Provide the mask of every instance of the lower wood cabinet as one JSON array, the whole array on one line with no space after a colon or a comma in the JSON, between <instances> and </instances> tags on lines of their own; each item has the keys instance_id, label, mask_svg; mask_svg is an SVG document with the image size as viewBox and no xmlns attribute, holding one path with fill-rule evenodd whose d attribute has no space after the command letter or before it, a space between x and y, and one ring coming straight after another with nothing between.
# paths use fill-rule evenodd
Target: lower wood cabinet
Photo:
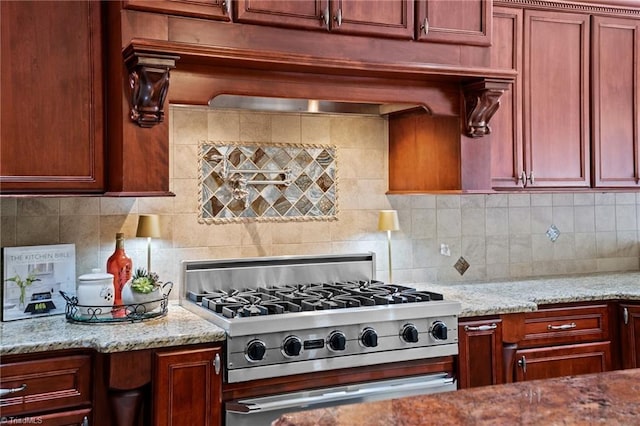
<instances>
[{"instance_id":1,"label":"lower wood cabinet","mask_svg":"<svg viewBox=\"0 0 640 426\"><path fill-rule=\"evenodd\" d=\"M498 319L462 321L458 324L459 338L458 388L466 388L503 383L502 329L502 321Z\"/></svg>"},{"instance_id":2,"label":"lower wood cabinet","mask_svg":"<svg viewBox=\"0 0 640 426\"><path fill-rule=\"evenodd\" d=\"M628 304L624 303L620 304L621 322L621 356L622 368L640 368L640 304Z\"/></svg>"},{"instance_id":3,"label":"lower wood cabinet","mask_svg":"<svg viewBox=\"0 0 640 426\"><path fill-rule=\"evenodd\" d=\"M525 349L516 351L516 361L515 380L519 381L551 378L564 376L604 372L611 370L611 343L607 341L594 343Z\"/></svg>"},{"instance_id":4,"label":"lower wood cabinet","mask_svg":"<svg viewBox=\"0 0 640 426\"><path fill-rule=\"evenodd\" d=\"M196 350L190 349L160 351L155 354L154 364L155 370L152 388L153 425L160 426L190 426L194 425L213 426L221 424L222 389L221 360L221 348L205 348Z\"/></svg>"},{"instance_id":5,"label":"lower wood cabinet","mask_svg":"<svg viewBox=\"0 0 640 426\"><path fill-rule=\"evenodd\" d=\"M0 367L0 386L2 393L0 400L0 412L2 416L2 424L21 424L30 423L51 426L89 425L92 413L92 355L84 353L65 353L56 354L20 355L3 357Z\"/></svg>"}]
</instances>

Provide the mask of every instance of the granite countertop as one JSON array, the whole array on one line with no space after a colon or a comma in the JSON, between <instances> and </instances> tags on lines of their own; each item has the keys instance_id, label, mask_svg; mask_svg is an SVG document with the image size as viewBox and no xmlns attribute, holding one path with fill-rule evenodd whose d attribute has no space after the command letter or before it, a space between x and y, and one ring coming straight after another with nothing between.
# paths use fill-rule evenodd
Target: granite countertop
<instances>
[{"instance_id":1,"label":"granite countertop","mask_svg":"<svg viewBox=\"0 0 640 426\"><path fill-rule=\"evenodd\" d=\"M70 323L61 315L13 321L0 323L0 356L24 353L48 351L62 349L89 348L106 353L172 346L223 341L226 337L224 330L207 321L176 304L170 304L166 316L136 323L84 324Z\"/></svg>"},{"instance_id":2,"label":"granite countertop","mask_svg":"<svg viewBox=\"0 0 640 426\"><path fill-rule=\"evenodd\" d=\"M557 378L475 388L451 392L348 405L286 414L273 422L272 426L384 426L401 425L405 426L442 425L596 425L628 425L637 424L640 417L640 368L595 374Z\"/></svg>"},{"instance_id":3,"label":"granite countertop","mask_svg":"<svg viewBox=\"0 0 640 426\"><path fill-rule=\"evenodd\" d=\"M633 300L640 300L640 272L629 272L625 273L610 273L560 277L543 277L532 279L483 283L447 284L417 284L416 288L442 293L447 300L455 300L460 302L462 306L460 317L465 317L535 311L539 305L557 303L614 300L618 299Z\"/></svg>"}]
</instances>

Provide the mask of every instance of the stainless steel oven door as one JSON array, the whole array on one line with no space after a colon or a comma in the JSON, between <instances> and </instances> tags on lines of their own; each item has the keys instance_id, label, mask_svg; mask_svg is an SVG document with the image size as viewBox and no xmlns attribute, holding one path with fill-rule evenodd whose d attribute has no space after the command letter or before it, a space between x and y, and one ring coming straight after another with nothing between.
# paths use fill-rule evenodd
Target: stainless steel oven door
<instances>
[{"instance_id":1,"label":"stainless steel oven door","mask_svg":"<svg viewBox=\"0 0 640 426\"><path fill-rule=\"evenodd\" d=\"M285 413L348 404L429 394L456 390L456 381L445 373L434 374L386 380L297 392L232 401L225 404L225 417L227 426L259 426L268 425Z\"/></svg>"}]
</instances>

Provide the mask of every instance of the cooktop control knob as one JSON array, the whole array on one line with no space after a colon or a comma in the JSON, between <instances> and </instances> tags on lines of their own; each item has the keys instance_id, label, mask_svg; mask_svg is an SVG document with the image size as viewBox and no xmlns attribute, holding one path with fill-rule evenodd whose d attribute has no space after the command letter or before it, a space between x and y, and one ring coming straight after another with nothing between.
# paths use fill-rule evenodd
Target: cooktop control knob
<instances>
[{"instance_id":1,"label":"cooktop control knob","mask_svg":"<svg viewBox=\"0 0 640 426\"><path fill-rule=\"evenodd\" d=\"M329 335L328 340L328 345L331 350L336 351L341 351L345 350L346 346L346 338L343 332L338 331L334 331Z\"/></svg>"},{"instance_id":2,"label":"cooktop control knob","mask_svg":"<svg viewBox=\"0 0 640 426\"><path fill-rule=\"evenodd\" d=\"M363 330L363 331L361 335L361 343L366 347L376 347L378 343L377 341L378 339L377 332L372 328L368 327Z\"/></svg>"},{"instance_id":3,"label":"cooktop control knob","mask_svg":"<svg viewBox=\"0 0 640 426\"><path fill-rule=\"evenodd\" d=\"M300 355L302 347L302 343L300 339L296 336L289 336L284 339L283 344L283 352L286 356L290 357L294 357Z\"/></svg>"},{"instance_id":4,"label":"cooktop control knob","mask_svg":"<svg viewBox=\"0 0 640 426\"><path fill-rule=\"evenodd\" d=\"M410 343L414 343L418 342L419 336L419 334L417 328L412 324L407 324L403 327L402 332L402 339L406 342Z\"/></svg>"},{"instance_id":5,"label":"cooktop control knob","mask_svg":"<svg viewBox=\"0 0 640 426\"><path fill-rule=\"evenodd\" d=\"M431 333L435 340L446 340L447 338L447 327L445 323L441 321L435 321L432 325L431 329Z\"/></svg>"},{"instance_id":6,"label":"cooktop control knob","mask_svg":"<svg viewBox=\"0 0 640 426\"><path fill-rule=\"evenodd\" d=\"M263 341L257 340L253 340L247 344L245 353L247 357L250 361L259 361L263 359L266 352L266 347Z\"/></svg>"}]
</instances>

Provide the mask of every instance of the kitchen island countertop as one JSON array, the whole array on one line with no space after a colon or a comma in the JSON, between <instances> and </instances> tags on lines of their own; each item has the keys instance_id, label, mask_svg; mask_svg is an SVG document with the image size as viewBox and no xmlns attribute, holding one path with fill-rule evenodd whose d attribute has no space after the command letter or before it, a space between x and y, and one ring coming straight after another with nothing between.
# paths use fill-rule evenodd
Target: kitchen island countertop
<instances>
[{"instance_id":1,"label":"kitchen island countertop","mask_svg":"<svg viewBox=\"0 0 640 426\"><path fill-rule=\"evenodd\" d=\"M68 349L88 348L105 353L223 341L226 336L224 330L207 321L176 304L169 304L167 316L134 323L86 324L69 323L63 315L59 315L0 323L0 356L15 354Z\"/></svg>"},{"instance_id":2,"label":"kitchen island countertop","mask_svg":"<svg viewBox=\"0 0 640 426\"><path fill-rule=\"evenodd\" d=\"M386 426L401 425L405 426L490 425L628 425L637 424L640 414L640 369L612 371L611 372L481 387L451 392L340 406L286 414L273 422L273 426Z\"/></svg>"},{"instance_id":3,"label":"kitchen island countertop","mask_svg":"<svg viewBox=\"0 0 640 426\"><path fill-rule=\"evenodd\" d=\"M415 284L416 288L442 293L446 300L455 300L460 302L462 306L460 317L466 317L536 311L539 305L559 303L616 300L640 300L640 272L623 272L582 275L576 275L561 277L543 277L519 280L492 282L449 284Z\"/></svg>"}]
</instances>

